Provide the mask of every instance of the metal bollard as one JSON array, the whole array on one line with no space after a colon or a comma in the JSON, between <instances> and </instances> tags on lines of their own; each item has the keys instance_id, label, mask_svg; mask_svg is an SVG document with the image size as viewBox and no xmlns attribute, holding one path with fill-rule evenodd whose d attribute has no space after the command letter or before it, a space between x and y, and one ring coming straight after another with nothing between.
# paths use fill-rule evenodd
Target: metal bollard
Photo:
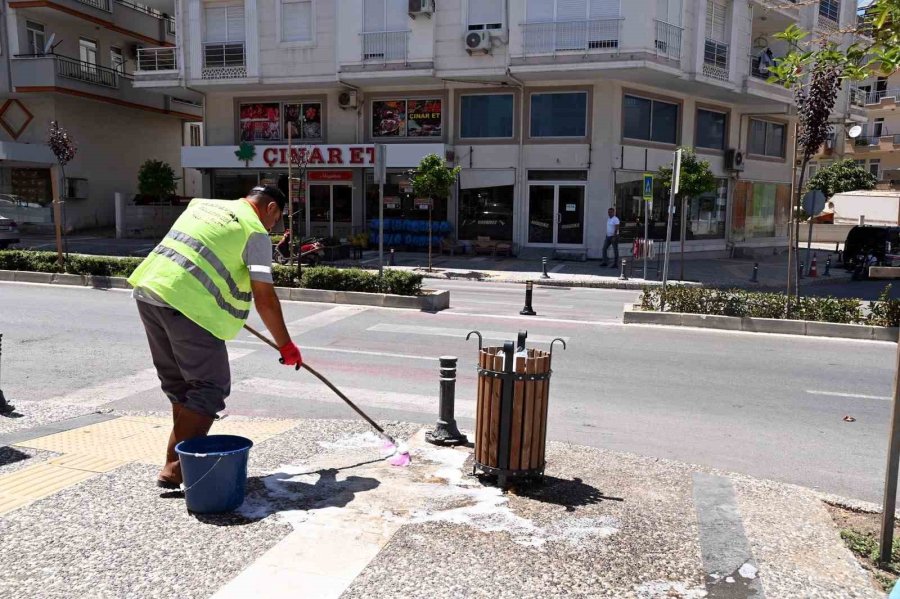
<instances>
[{"instance_id":1,"label":"metal bollard","mask_svg":"<svg viewBox=\"0 0 900 599\"><path fill-rule=\"evenodd\" d=\"M542 260L542 273L541 278L544 279L550 279L547 269L548 260L547 257L543 257Z\"/></svg>"},{"instance_id":2,"label":"metal bollard","mask_svg":"<svg viewBox=\"0 0 900 599\"><path fill-rule=\"evenodd\" d=\"M15 407L7 402L1 388L0 390L0 414L8 414L12 413L15 409ZM3 335L0 332L0 360L2 360L2 339Z\"/></svg>"},{"instance_id":3,"label":"metal bollard","mask_svg":"<svg viewBox=\"0 0 900 599\"><path fill-rule=\"evenodd\" d=\"M840 264L844 263L843 262L843 250L838 250L837 255L837 262Z\"/></svg>"},{"instance_id":4,"label":"metal bollard","mask_svg":"<svg viewBox=\"0 0 900 599\"><path fill-rule=\"evenodd\" d=\"M804 262L800 262L798 276L798 278L802 279L805 278L805 264Z\"/></svg>"},{"instance_id":5,"label":"metal bollard","mask_svg":"<svg viewBox=\"0 0 900 599\"><path fill-rule=\"evenodd\" d=\"M388 265L390 266L394 266L395 264L395 251L392 247L389 254Z\"/></svg>"},{"instance_id":6,"label":"metal bollard","mask_svg":"<svg viewBox=\"0 0 900 599\"><path fill-rule=\"evenodd\" d=\"M440 382L439 415L433 430L426 433L426 442L437 445L461 445L469 443L467 437L459 431L454 415L455 409L455 390L457 374L457 366L458 358L453 356L443 356L439 358L440 364Z\"/></svg>"},{"instance_id":7,"label":"metal bollard","mask_svg":"<svg viewBox=\"0 0 900 599\"><path fill-rule=\"evenodd\" d=\"M759 267L758 263L754 263L751 281L749 282L758 283L758 273Z\"/></svg>"},{"instance_id":8,"label":"metal bollard","mask_svg":"<svg viewBox=\"0 0 900 599\"><path fill-rule=\"evenodd\" d=\"M526 281L526 293L525 306L520 312L521 315L536 315L536 313L533 309L532 305L533 291L533 281Z\"/></svg>"},{"instance_id":9,"label":"metal bollard","mask_svg":"<svg viewBox=\"0 0 900 599\"><path fill-rule=\"evenodd\" d=\"M832 275L830 275L831 262L830 257L826 259L825 268L823 275L823 276L827 277Z\"/></svg>"},{"instance_id":10,"label":"metal bollard","mask_svg":"<svg viewBox=\"0 0 900 599\"><path fill-rule=\"evenodd\" d=\"M621 261L620 272L619 280L625 281L629 279L628 278L626 274L625 275L626 267L626 263L627 265L626 259L622 259Z\"/></svg>"}]
</instances>

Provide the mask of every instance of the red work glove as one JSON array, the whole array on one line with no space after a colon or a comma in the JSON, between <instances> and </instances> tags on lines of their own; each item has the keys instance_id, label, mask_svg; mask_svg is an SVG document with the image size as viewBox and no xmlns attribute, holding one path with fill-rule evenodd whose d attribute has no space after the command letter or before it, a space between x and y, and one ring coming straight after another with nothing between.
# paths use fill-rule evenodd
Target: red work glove
<instances>
[{"instance_id":1,"label":"red work glove","mask_svg":"<svg viewBox=\"0 0 900 599\"><path fill-rule=\"evenodd\" d=\"M279 348L281 356L280 362L285 365L290 366L295 366L296 371L300 369L302 365L302 358L300 350L293 342L290 342Z\"/></svg>"}]
</instances>

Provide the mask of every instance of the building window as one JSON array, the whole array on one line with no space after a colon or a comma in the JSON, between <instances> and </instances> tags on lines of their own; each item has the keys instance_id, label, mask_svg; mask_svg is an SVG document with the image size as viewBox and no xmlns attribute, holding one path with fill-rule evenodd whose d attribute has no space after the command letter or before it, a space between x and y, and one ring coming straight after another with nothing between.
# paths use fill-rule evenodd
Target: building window
<instances>
[{"instance_id":1,"label":"building window","mask_svg":"<svg viewBox=\"0 0 900 599\"><path fill-rule=\"evenodd\" d=\"M189 126L189 144L193 147L197 147L202 145L202 138L201 125L197 123L190 123Z\"/></svg>"},{"instance_id":2,"label":"building window","mask_svg":"<svg viewBox=\"0 0 900 599\"><path fill-rule=\"evenodd\" d=\"M371 138L406 138L441 137L443 132L442 127L442 99L392 99L390 100L378 100L371 102L372 109Z\"/></svg>"},{"instance_id":3,"label":"building window","mask_svg":"<svg viewBox=\"0 0 900 599\"><path fill-rule=\"evenodd\" d=\"M244 58L245 22L243 3L220 6L206 6L204 14L204 66L210 68L240 66L244 66Z\"/></svg>"},{"instance_id":4,"label":"building window","mask_svg":"<svg viewBox=\"0 0 900 599\"><path fill-rule=\"evenodd\" d=\"M698 148L705 148L722 150L725 149L728 113L704 109L697 109L696 119L695 144Z\"/></svg>"},{"instance_id":5,"label":"building window","mask_svg":"<svg viewBox=\"0 0 900 599\"><path fill-rule=\"evenodd\" d=\"M125 72L125 59L121 48L117 47L110 47L110 63L112 68L118 72L124 74Z\"/></svg>"},{"instance_id":6,"label":"building window","mask_svg":"<svg viewBox=\"0 0 900 599\"><path fill-rule=\"evenodd\" d=\"M839 0L820 0L819 5L819 16L825 19L827 19L835 23L839 23L840 5Z\"/></svg>"},{"instance_id":7,"label":"building window","mask_svg":"<svg viewBox=\"0 0 900 599\"><path fill-rule=\"evenodd\" d=\"M530 99L531 104L530 115L530 137L535 138L579 138L587 136L587 92L562 92L558 93L532 93Z\"/></svg>"},{"instance_id":8,"label":"building window","mask_svg":"<svg viewBox=\"0 0 900 599\"><path fill-rule=\"evenodd\" d=\"M46 44L46 37L44 25L31 21L26 21L26 40L28 51L34 55L43 55Z\"/></svg>"},{"instance_id":9,"label":"building window","mask_svg":"<svg viewBox=\"0 0 900 599\"><path fill-rule=\"evenodd\" d=\"M363 32L399 32L409 30L408 0L364 0L363 13Z\"/></svg>"},{"instance_id":10,"label":"building window","mask_svg":"<svg viewBox=\"0 0 900 599\"><path fill-rule=\"evenodd\" d=\"M884 118L875 118L873 123L872 132L874 138L880 138L884 133Z\"/></svg>"},{"instance_id":11,"label":"building window","mask_svg":"<svg viewBox=\"0 0 900 599\"><path fill-rule=\"evenodd\" d=\"M461 97L460 108L460 138L513 138L514 103L513 94L483 94L481 95L465 95Z\"/></svg>"},{"instance_id":12,"label":"building window","mask_svg":"<svg viewBox=\"0 0 900 599\"><path fill-rule=\"evenodd\" d=\"M679 104L629 95L624 95L624 138L671 144L677 144L679 116Z\"/></svg>"},{"instance_id":13,"label":"building window","mask_svg":"<svg viewBox=\"0 0 900 599\"><path fill-rule=\"evenodd\" d=\"M750 127L748 143L748 152L753 155L780 158L785 158L786 134L786 127L784 124L752 119L750 119Z\"/></svg>"},{"instance_id":14,"label":"building window","mask_svg":"<svg viewBox=\"0 0 900 599\"><path fill-rule=\"evenodd\" d=\"M811 179L815 176L818 171L818 164L810 162L807 168L807 180ZM865 161L860 161L863 162L863 167ZM859 161L855 161L858 163Z\"/></svg>"},{"instance_id":15,"label":"building window","mask_svg":"<svg viewBox=\"0 0 900 599\"><path fill-rule=\"evenodd\" d=\"M324 139L321 102L258 102L239 104L239 123L240 141L257 142L283 141L289 139L301 141L320 141Z\"/></svg>"},{"instance_id":16,"label":"building window","mask_svg":"<svg viewBox=\"0 0 900 599\"><path fill-rule=\"evenodd\" d=\"M313 0L281 0L280 4L281 42L311 42L313 38Z\"/></svg>"},{"instance_id":17,"label":"building window","mask_svg":"<svg viewBox=\"0 0 900 599\"><path fill-rule=\"evenodd\" d=\"M469 31L484 30L502 30L504 22L504 0L468 0L467 25Z\"/></svg>"},{"instance_id":18,"label":"building window","mask_svg":"<svg viewBox=\"0 0 900 599\"><path fill-rule=\"evenodd\" d=\"M79 51L80 61L89 65L97 65L97 55L98 47L96 41L80 38L79 41Z\"/></svg>"},{"instance_id":19,"label":"building window","mask_svg":"<svg viewBox=\"0 0 900 599\"><path fill-rule=\"evenodd\" d=\"M460 190L459 197L458 238L465 240L475 240L479 237L488 237L492 240L505 241L513 241L514 186L500 186L496 187L465 189Z\"/></svg>"},{"instance_id":20,"label":"building window","mask_svg":"<svg viewBox=\"0 0 900 599\"><path fill-rule=\"evenodd\" d=\"M868 170L874 177L875 175L876 180L880 180L880 159L869 159Z\"/></svg>"}]
</instances>

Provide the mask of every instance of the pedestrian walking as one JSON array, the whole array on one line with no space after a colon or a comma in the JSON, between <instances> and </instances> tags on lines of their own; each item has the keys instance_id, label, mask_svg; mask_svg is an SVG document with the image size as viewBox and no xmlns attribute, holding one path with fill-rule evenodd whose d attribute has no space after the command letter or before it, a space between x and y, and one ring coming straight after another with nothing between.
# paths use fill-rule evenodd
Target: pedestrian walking
<instances>
[{"instance_id":1,"label":"pedestrian walking","mask_svg":"<svg viewBox=\"0 0 900 599\"><path fill-rule=\"evenodd\" d=\"M606 227L606 235L603 247L603 260L600 266L607 266L608 262L608 250L611 245L614 253L614 260L610 266L616 268L619 262L619 236L620 220L615 214L615 208L612 207L608 209L608 217Z\"/></svg>"},{"instance_id":2,"label":"pedestrian walking","mask_svg":"<svg viewBox=\"0 0 900 599\"><path fill-rule=\"evenodd\" d=\"M287 330L272 278L272 249L268 232L281 219L286 203L285 195L275 186L253 188L245 198L238 200L194 199L169 232L129 278L163 392L171 402L173 423L166 452L166 462L157 478L157 486L176 490L182 483L181 467L174 447L181 441L207 434L218 413L223 410L231 387L230 367L225 341L236 337L249 315L251 301L279 347L283 364L299 369L302 363L301 354Z\"/></svg>"}]
</instances>

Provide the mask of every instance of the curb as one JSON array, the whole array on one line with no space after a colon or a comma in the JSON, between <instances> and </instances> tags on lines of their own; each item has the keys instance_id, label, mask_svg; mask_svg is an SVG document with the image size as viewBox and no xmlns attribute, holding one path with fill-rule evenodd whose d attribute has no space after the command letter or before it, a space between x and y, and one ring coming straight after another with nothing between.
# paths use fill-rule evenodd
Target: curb
<instances>
[{"instance_id":1,"label":"curb","mask_svg":"<svg viewBox=\"0 0 900 599\"><path fill-rule=\"evenodd\" d=\"M727 316L649 311L636 310L626 304L623 313L623 324L643 324L700 328L760 333L825 337L864 340L898 342L898 328L811 321Z\"/></svg>"},{"instance_id":2,"label":"curb","mask_svg":"<svg viewBox=\"0 0 900 599\"><path fill-rule=\"evenodd\" d=\"M424 290L425 294L418 296L404 296L388 294L295 288L275 287L276 294L282 301L294 301L358 305L415 310L430 312L436 312L450 308L450 292L445 290ZM120 289L131 289L125 277L113 277L41 272L0 270L0 282L35 283L90 287L101 289L115 288Z\"/></svg>"}]
</instances>

